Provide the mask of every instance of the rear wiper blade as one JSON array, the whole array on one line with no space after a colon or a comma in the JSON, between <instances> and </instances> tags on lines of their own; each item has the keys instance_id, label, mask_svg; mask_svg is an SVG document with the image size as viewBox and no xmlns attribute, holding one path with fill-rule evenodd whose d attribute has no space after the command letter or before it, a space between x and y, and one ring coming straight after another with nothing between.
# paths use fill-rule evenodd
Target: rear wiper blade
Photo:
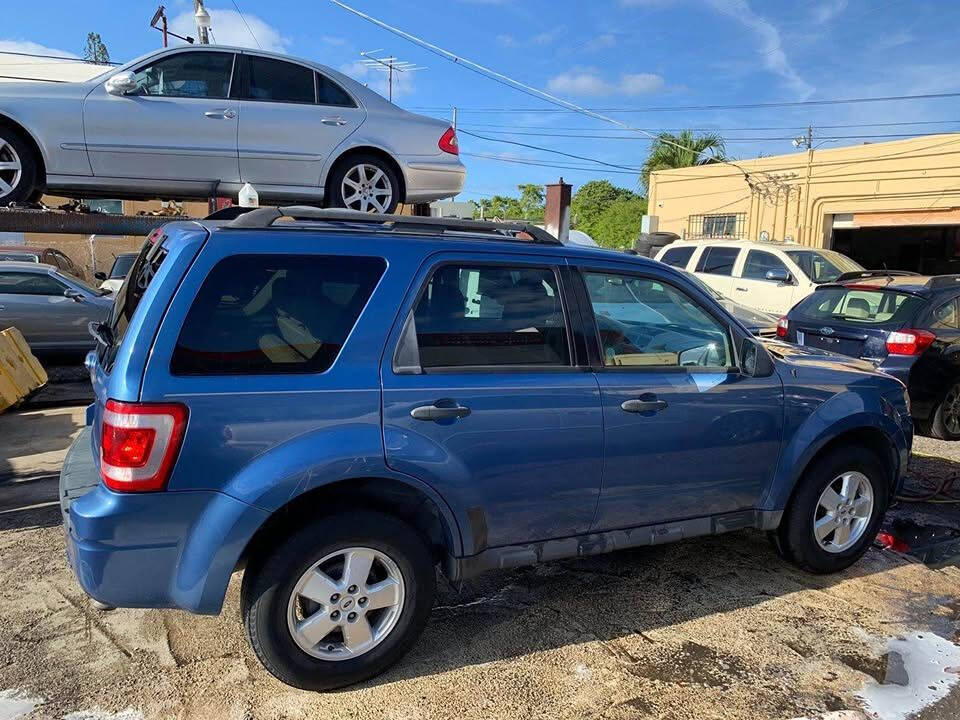
<instances>
[{"instance_id":1,"label":"rear wiper blade","mask_svg":"<svg viewBox=\"0 0 960 720\"><path fill-rule=\"evenodd\" d=\"M107 323L95 321L88 322L88 331L99 343L107 348L111 348L115 341L112 329Z\"/></svg>"}]
</instances>

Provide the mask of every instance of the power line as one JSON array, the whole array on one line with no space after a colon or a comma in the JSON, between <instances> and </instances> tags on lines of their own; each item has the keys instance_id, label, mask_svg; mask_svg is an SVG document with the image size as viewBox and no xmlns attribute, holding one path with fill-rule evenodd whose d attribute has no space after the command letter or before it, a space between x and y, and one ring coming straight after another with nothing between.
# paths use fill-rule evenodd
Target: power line
<instances>
[{"instance_id":1,"label":"power line","mask_svg":"<svg viewBox=\"0 0 960 720\"><path fill-rule=\"evenodd\" d=\"M499 138L493 138L458 129L458 133L460 133L480 139L494 142L498 142L523 147L530 149L551 153L578 160L600 164L608 167L639 172L641 168L610 163L592 158L534 145L526 143Z\"/></svg>"},{"instance_id":2,"label":"power line","mask_svg":"<svg viewBox=\"0 0 960 720\"><path fill-rule=\"evenodd\" d=\"M14 55L18 56L42 58L64 61L68 61L86 63L90 62L83 58L75 57L59 56L37 53L31 53L16 51L0 50L0 55ZM117 62L104 62L102 63L89 63L91 64L114 65L122 64Z\"/></svg>"},{"instance_id":3,"label":"power line","mask_svg":"<svg viewBox=\"0 0 960 720\"><path fill-rule=\"evenodd\" d=\"M262 49L262 46L250 27L241 10L236 0L232 0L232 4L233 4L244 25L251 36L257 45L258 49Z\"/></svg>"},{"instance_id":4,"label":"power line","mask_svg":"<svg viewBox=\"0 0 960 720\"><path fill-rule=\"evenodd\" d=\"M549 138L568 138L598 140L619 140L653 142L650 138L625 135L581 134L535 132L516 131L487 131L493 135L525 136ZM854 135L816 135L815 139L828 141L835 140L912 138L948 134L944 132L925 133L862 134ZM785 136L769 136L723 137L724 143L793 141L795 138L794 134ZM458 133L471 134L466 130L458 127Z\"/></svg>"},{"instance_id":5,"label":"power line","mask_svg":"<svg viewBox=\"0 0 960 720\"><path fill-rule=\"evenodd\" d=\"M685 130L696 132L733 132L791 130L807 130L807 124L802 125L783 126L700 127L677 127L643 128L648 131L656 133L665 132L679 132ZM959 119L873 123L827 124L818 124L813 127L820 129L837 129L887 127L900 127L920 125L953 124L960 124L960 117ZM552 131L557 130L561 131L592 130L588 127L580 126L526 125L481 123L477 124L470 123L465 125L458 125L466 128L483 130L496 129L512 129ZM631 132L631 130L612 128L608 132Z\"/></svg>"},{"instance_id":6,"label":"power line","mask_svg":"<svg viewBox=\"0 0 960 720\"><path fill-rule=\"evenodd\" d=\"M461 151L460 155L464 156L522 165L555 169L570 170L577 170L595 173L610 174L618 174L636 176L638 171L610 170L588 166L567 165L563 164L556 164L534 160L527 160L511 158L506 158L499 156L490 154L465 152Z\"/></svg>"},{"instance_id":7,"label":"power line","mask_svg":"<svg viewBox=\"0 0 960 720\"><path fill-rule=\"evenodd\" d=\"M727 110L816 106L905 101L928 99L939 99L960 97L960 92L951 92L855 98L753 103L676 106L656 106L632 108L583 108L590 113L683 112L701 110ZM516 113L520 112L541 113L551 113L577 111L570 108L565 109L545 108L465 108L458 105L458 112L475 113ZM446 112L450 107L423 107L411 107L412 110L439 112ZM339 0L330 0L339 4Z\"/></svg>"}]
</instances>

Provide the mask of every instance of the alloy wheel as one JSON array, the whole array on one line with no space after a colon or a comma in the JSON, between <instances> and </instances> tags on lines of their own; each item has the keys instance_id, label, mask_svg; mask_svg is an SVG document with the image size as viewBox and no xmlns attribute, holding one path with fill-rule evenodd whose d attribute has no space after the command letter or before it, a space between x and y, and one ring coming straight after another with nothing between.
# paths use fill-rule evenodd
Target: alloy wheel
<instances>
[{"instance_id":1,"label":"alloy wheel","mask_svg":"<svg viewBox=\"0 0 960 720\"><path fill-rule=\"evenodd\" d=\"M0 136L0 198L7 196L17 187L21 179L22 173L22 166L21 159L12 145Z\"/></svg>"},{"instance_id":2,"label":"alloy wheel","mask_svg":"<svg viewBox=\"0 0 960 720\"><path fill-rule=\"evenodd\" d=\"M363 163L353 167L345 174L341 186L341 195L345 207L363 212L378 213L384 213L391 204L394 191L390 180L386 173L374 165Z\"/></svg>"},{"instance_id":3,"label":"alloy wheel","mask_svg":"<svg viewBox=\"0 0 960 720\"><path fill-rule=\"evenodd\" d=\"M843 552L854 546L862 537L871 520L874 504L874 496L872 484L865 474L855 471L843 473L830 482L821 494L814 512L813 531L818 546L830 554Z\"/></svg>"},{"instance_id":4,"label":"alloy wheel","mask_svg":"<svg viewBox=\"0 0 960 720\"><path fill-rule=\"evenodd\" d=\"M960 385L953 385L947 393L944 399L941 414L944 426L950 434L955 436L960 435Z\"/></svg>"},{"instance_id":5,"label":"alloy wheel","mask_svg":"<svg viewBox=\"0 0 960 720\"><path fill-rule=\"evenodd\" d=\"M346 660L365 654L381 643L395 627L403 609L405 598L404 580L396 562L379 550L362 547L350 547L327 555L308 569L296 583L288 602L287 624L292 637L303 651L316 658L332 661Z\"/></svg>"}]
</instances>

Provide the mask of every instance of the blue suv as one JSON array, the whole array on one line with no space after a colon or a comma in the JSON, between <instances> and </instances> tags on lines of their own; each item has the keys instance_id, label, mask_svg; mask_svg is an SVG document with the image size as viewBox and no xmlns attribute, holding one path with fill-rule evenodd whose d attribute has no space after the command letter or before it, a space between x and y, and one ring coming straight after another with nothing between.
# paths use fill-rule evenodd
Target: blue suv
<instances>
[{"instance_id":1,"label":"blue suv","mask_svg":"<svg viewBox=\"0 0 960 720\"><path fill-rule=\"evenodd\" d=\"M756 339L689 276L657 261L598 249L568 247L533 226L289 208L260 208L230 221L175 222L150 235L118 295L112 319L93 327L99 348L87 358L97 398L61 472L61 493L70 563L83 590L104 605L219 613L232 572L243 567L242 616L249 642L270 673L300 688L330 689L369 678L397 661L421 633L434 602L437 565L453 581L485 571L749 528L769 531L783 557L815 573L845 569L866 551L906 469L913 430L903 384L857 359Z\"/></svg>"}]
</instances>

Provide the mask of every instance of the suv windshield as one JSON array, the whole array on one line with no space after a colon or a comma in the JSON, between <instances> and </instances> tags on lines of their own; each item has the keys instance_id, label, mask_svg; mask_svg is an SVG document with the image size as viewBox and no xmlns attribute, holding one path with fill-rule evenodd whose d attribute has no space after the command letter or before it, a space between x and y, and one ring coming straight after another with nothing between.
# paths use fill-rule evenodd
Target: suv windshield
<instances>
[{"instance_id":1,"label":"suv windshield","mask_svg":"<svg viewBox=\"0 0 960 720\"><path fill-rule=\"evenodd\" d=\"M925 302L923 298L908 293L885 289L860 286L839 286L819 290L810 295L798 304L793 313L806 320L840 320L863 324L897 324L908 321Z\"/></svg>"},{"instance_id":2,"label":"suv windshield","mask_svg":"<svg viewBox=\"0 0 960 720\"><path fill-rule=\"evenodd\" d=\"M827 250L785 250L786 254L813 283L819 284L835 281L842 273L863 270L864 268L854 261L838 252Z\"/></svg>"}]
</instances>

